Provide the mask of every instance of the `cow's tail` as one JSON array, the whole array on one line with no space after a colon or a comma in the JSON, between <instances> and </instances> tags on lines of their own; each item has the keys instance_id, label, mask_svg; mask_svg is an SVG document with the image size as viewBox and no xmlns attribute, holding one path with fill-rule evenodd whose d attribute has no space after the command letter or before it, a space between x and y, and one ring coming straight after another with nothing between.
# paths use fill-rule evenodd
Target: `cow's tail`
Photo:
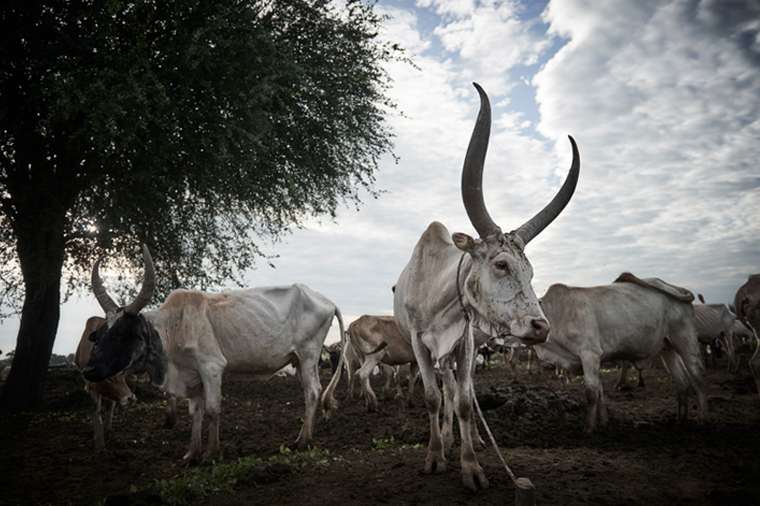
<instances>
[{"instance_id":1,"label":"cow's tail","mask_svg":"<svg viewBox=\"0 0 760 506\"><path fill-rule=\"evenodd\" d=\"M338 402L333 395L336 387L340 380L343 367L346 344L346 333L342 315L339 309L335 307L335 317L337 317L339 324L341 340L341 345L340 356L337 368L328 386L322 395L322 405L324 418L328 421L333 411L337 410Z\"/></svg>"}]
</instances>

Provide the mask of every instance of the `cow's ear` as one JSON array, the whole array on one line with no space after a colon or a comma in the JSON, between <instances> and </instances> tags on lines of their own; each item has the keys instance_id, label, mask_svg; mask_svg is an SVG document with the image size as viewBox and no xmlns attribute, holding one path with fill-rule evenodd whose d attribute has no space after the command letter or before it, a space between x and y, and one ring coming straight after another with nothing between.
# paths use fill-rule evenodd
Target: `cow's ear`
<instances>
[{"instance_id":1,"label":"cow's ear","mask_svg":"<svg viewBox=\"0 0 760 506\"><path fill-rule=\"evenodd\" d=\"M456 247L463 251L468 252L472 252L475 246L475 240L470 236L466 234L457 232L452 235L452 239Z\"/></svg>"},{"instance_id":2,"label":"cow's ear","mask_svg":"<svg viewBox=\"0 0 760 506\"><path fill-rule=\"evenodd\" d=\"M98 331L94 331L89 334L88 339L91 342L96 343L98 342L98 338L97 335Z\"/></svg>"},{"instance_id":3,"label":"cow's ear","mask_svg":"<svg viewBox=\"0 0 760 506\"><path fill-rule=\"evenodd\" d=\"M145 367L151 379L151 383L155 386L159 387L163 385L167 370L168 359L162 345L159 334L151 324L147 323L151 351L146 359Z\"/></svg>"}]
</instances>

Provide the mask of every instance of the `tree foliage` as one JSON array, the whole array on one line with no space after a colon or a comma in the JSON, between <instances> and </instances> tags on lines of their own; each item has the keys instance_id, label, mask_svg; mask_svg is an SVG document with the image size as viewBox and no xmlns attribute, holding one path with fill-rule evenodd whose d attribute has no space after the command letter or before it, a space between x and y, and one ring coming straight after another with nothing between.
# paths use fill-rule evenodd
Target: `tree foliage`
<instances>
[{"instance_id":1,"label":"tree foliage","mask_svg":"<svg viewBox=\"0 0 760 506\"><path fill-rule=\"evenodd\" d=\"M240 283L242 272L261 259L260 240L275 240L310 216L334 216L340 204L359 203L361 190L376 195L372 185L380 157L392 150L391 135L383 120L394 107L385 96L390 82L382 63L404 56L398 46L382 44L377 35L383 19L374 12L374 5L355 0L343 4L321 0L6 0L0 4L0 241L3 265L0 271L0 305L21 299L11 289L23 278L23 307L15 360L24 362L24 368L13 367L2 401L14 390L17 403L27 403L23 386L35 381L31 400L41 398L41 382L58 325L61 283L85 287L95 257L108 251L108 265L135 272L141 264L139 243L147 243L156 262L159 298L177 286L210 288L232 279Z\"/></svg>"},{"instance_id":2,"label":"tree foliage","mask_svg":"<svg viewBox=\"0 0 760 506\"><path fill-rule=\"evenodd\" d=\"M251 1L55 1L7 3L3 8L2 33L3 61L0 85L2 231L16 226L15 200L59 198L58 209L66 208L63 225L67 271L74 282L85 279L95 255L109 249L138 263L139 242L147 242L157 261L163 291L179 286L215 286L252 265L258 254L257 237L276 238L308 216L333 215L340 203L359 200L358 188L371 191L379 157L391 149L390 136L382 122L390 104L384 95L389 81L380 64L394 56L394 49L383 46L375 36L382 20L369 5L354 0L342 8L323 0ZM16 240L15 233L4 234L6 248Z\"/></svg>"}]
</instances>

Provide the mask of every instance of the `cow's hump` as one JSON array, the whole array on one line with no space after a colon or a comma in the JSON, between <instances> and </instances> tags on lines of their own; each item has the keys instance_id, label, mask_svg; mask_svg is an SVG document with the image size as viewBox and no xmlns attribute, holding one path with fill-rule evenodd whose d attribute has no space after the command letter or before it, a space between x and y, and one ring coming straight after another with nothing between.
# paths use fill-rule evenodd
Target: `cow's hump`
<instances>
[{"instance_id":1,"label":"cow's hump","mask_svg":"<svg viewBox=\"0 0 760 506\"><path fill-rule=\"evenodd\" d=\"M684 288L673 285L658 278L649 278L641 279L628 272L624 272L614 281L615 283L622 282L628 282L636 284L646 288L649 288L664 294L674 299L684 302L692 302L695 298L692 292Z\"/></svg>"}]
</instances>

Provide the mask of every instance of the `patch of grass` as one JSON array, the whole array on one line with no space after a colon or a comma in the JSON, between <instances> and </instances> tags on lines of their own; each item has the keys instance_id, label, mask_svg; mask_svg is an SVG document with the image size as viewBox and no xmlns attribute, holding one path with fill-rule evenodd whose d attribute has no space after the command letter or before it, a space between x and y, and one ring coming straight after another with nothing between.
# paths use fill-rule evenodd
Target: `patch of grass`
<instances>
[{"instance_id":1,"label":"patch of grass","mask_svg":"<svg viewBox=\"0 0 760 506\"><path fill-rule=\"evenodd\" d=\"M252 468L266 464L263 459L253 456L248 456L231 463L225 464L215 461L210 470L197 468L178 478L158 480L142 490L158 494L164 503L174 506L186 505L197 502L210 495L221 492L232 492L241 475ZM307 451L297 452L281 446L279 455L272 456L266 463L282 463L297 467L313 466L316 470L325 471L329 466L331 461L343 460L331 456L329 451L310 447ZM134 485L129 492L136 493L140 490Z\"/></svg>"},{"instance_id":2,"label":"patch of grass","mask_svg":"<svg viewBox=\"0 0 760 506\"><path fill-rule=\"evenodd\" d=\"M373 446L372 451L375 451L379 453L383 453L387 449L391 448L394 442L394 438L392 437L389 439L372 439L374 447Z\"/></svg>"}]
</instances>

